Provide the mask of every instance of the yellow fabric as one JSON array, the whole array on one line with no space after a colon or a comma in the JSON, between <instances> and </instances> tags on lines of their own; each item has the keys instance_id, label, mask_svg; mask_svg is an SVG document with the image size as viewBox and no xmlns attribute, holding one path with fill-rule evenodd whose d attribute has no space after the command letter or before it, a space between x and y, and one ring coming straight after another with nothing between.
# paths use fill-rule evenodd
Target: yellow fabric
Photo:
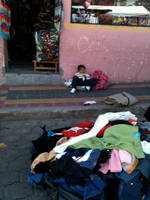
<instances>
[{"instance_id":1,"label":"yellow fabric","mask_svg":"<svg viewBox=\"0 0 150 200\"><path fill-rule=\"evenodd\" d=\"M34 170L36 166L37 165L42 162L44 162L48 161L53 162L55 159L56 161L56 152L52 151L48 152L41 153L32 163L31 166L31 170L32 174L35 174Z\"/></svg>"},{"instance_id":2,"label":"yellow fabric","mask_svg":"<svg viewBox=\"0 0 150 200\"><path fill-rule=\"evenodd\" d=\"M7 146L3 143L0 143L0 148L3 148Z\"/></svg>"}]
</instances>

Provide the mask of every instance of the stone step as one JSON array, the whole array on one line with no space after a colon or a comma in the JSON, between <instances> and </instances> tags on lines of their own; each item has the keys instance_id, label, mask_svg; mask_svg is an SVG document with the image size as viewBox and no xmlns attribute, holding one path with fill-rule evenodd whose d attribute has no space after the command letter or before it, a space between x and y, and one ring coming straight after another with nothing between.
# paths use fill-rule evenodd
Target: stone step
<instances>
[{"instance_id":1,"label":"stone step","mask_svg":"<svg viewBox=\"0 0 150 200\"><path fill-rule=\"evenodd\" d=\"M6 85L59 85L63 84L63 81L60 74L56 73L31 73L33 74L27 73L6 73L5 76L6 81Z\"/></svg>"}]
</instances>

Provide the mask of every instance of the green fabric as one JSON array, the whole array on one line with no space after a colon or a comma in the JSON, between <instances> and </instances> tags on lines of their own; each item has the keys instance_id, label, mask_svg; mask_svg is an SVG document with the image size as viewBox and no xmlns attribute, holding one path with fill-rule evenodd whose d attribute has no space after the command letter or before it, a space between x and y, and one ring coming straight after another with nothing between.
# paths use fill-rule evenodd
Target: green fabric
<instances>
[{"instance_id":1,"label":"green fabric","mask_svg":"<svg viewBox=\"0 0 150 200\"><path fill-rule=\"evenodd\" d=\"M144 158L145 156L143 152L140 140L140 137L134 137L134 134L138 132L138 126L134 126L123 124L119 124L121 125L115 125L107 129L106 130L103 137L101 138L94 137L87 139L81 141L71 146L72 147L76 149L79 148L85 148L96 149L100 149L100 150L108 148L109 149L120 149L125 150L132 153L138 158Z\"/></svg>"}]
</instances>

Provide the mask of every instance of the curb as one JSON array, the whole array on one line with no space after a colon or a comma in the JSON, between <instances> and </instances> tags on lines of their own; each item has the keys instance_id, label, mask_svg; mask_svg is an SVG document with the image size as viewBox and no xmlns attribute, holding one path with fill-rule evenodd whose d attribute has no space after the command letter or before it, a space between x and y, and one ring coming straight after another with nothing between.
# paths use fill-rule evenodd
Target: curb
<instances>
[{"instance_id":1,"label":"curb","mask_svg":"<svg viewBox=\"0 0 150 200\"><path fill-rule=\"evenodd\" d=\"M69 120L71 118L87 118L85 119L91 118L95 118L100 114L102 114L108 112L114 112L129 111L136 115L137 116L143 116L149 105L149 103L140 103L127 107L121 107L113 105L98 105L78 106L69 106L65 107L61 106L41 107L19 108L0 109L0 121L6 121L25 120L42 120L49 119L64 118Z\"/></svg>"}]
</instances>

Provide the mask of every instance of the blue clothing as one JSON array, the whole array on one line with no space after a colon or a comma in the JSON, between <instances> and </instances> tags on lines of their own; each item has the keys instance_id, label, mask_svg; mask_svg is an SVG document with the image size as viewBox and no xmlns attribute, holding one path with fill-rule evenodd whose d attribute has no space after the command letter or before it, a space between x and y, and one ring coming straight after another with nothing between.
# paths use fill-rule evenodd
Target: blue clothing
<instances>
[{"instance_id":1,"label":"blue clothing","mask_svg":"<svg viewBox=\"0 0 150 200\"><path fill-rule=\"evenodd\" d=\"M30 170L28 172L28 183L34 186L35 186L40 189L44 189L44 187L42 183L42 178L43 180L44 175L47 175L43 173L37 174L32 174Z\"/></svg>"},{"instance_id":2,"label":"blue clothing","mask_svg":"<svg viewBox=\"0 0 150 200\"><path fill-rule=\"evenodd\" d=\"M140 180L139 174L136 176L128 182L121 181L119 185L118 192L118 194L119 200L133 200L133 199L137 200L141 200L142 198L142 192L141 194L142 188L142 184Z\"/></svg>"},{"instance_id":3,"label":"blue clothing","mask_svg":"<svg viewBox=\"0 0 150 200\"><path fill-rule=\"evenodd\" d=\"M76 157L83 156L90 151L92 152L90 154L88 158L87 156L87 160L79 162L78 163L81 167L85 167L91 170L93 170L95 167L97 163L100 156L101 151L98 149L92 149L92 150L84 148L76 149L69 148L66 150L67 154L65 154L72 157Z\"/></svg>"},{"instance_id":4,"label":"blue clothing","mask_svg":"<svg viewBox=\"0 0 150 200\"><path fill-rule=\"evenodd\" d=\"M96 175L95 176L94 174L92 179L86 179L86 181L85 185L86 186L76 185L67 184L64 178L60 178L60 179L53 180L54 183L59 183L60 187L61 187L65 190L74 194L77 195L81 196L83 200L85 200L96 197L97 196L103 196L103 190L105 186L104 182L101 179L101 178Z\"/></svg>"},{"instance_id":5,"label":"blue clothing","mask_svg":"<svg viewBox=\"0 0 150 200\"><path fill-rule=\"evenodd\" d=\"M140 173L138 171L134 170L131 174L127 174L124 170L122 173L118 173L114 174L120 179L120 182L118 190L118 199L121 200L141 200L142 198L142 184L140 180Z\"/></svg>"},{"instance_id":6,"label":"blue clothing","mask_svg":"<svg viewBox=\"0 0 150 200\"><path fill-rule=\"evenodd\" d=\"M141 159L139 160L139 164L137 165L136 170L139 170L143 175L145 177L148 179L150 178L150 155L149 154L145 154L145 159Z\"/></svg>"},{"instance_id":7,"label":"blue clothing","mask_svg":"<svg viewBox=\"0 0 150 200\"><path fill-rule=\"evenodd\" d=\"M88 159L88 160L80 162L79 161L79 165L82 167L85 167L89 169L93 170L97 164L97 162L100 156L100 150L96 149L93 149Z\"/></svg>"}]
</instances>

